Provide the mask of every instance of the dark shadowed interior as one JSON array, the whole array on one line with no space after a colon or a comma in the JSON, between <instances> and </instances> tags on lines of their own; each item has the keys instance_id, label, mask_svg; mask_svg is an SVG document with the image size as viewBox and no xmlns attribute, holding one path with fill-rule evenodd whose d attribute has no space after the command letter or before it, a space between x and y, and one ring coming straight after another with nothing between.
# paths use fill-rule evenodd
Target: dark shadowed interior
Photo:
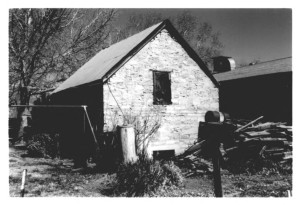
<instances>
[{"instance_id":1,"label":"dark shadowed interior","mask_svg":"<svg viewBox=\"0 0 300 205\"><path fill-rule=\"evenodd\" d=\"M292 72L286 72L284 73L280 73L269 75L265 75L247 78L238 79L221 82L220 91L220 111L229 113L232 117L248 119L253 119L264 115L264 120L273 121L280 121L292 124Z\"/></svg>"}]
</instances>

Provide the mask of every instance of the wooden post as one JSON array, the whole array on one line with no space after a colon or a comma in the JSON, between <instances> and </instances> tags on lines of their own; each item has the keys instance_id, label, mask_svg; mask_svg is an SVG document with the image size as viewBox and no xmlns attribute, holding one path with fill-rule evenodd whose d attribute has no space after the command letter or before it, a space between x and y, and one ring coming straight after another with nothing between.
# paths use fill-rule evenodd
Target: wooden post
<instances>
[{"instance_id":1,"label":"wooden post","mask_svg":"<svg viewBox=\"0 0 300 205\"><path fill-rule=\"evenodd\" d=\"M137 159L136 151L135 146L135 138L134 129L132 125L128 125L126 126L118 126L118 129L121 141L122 152L124 163L135 162Z\"/></svg>"},{"instance_id":2,"label":"wooden post","mask_svg":"<svg viewBox=\"0 0 300 205\"><path fill-rule=\"evenodd\" d=\"M97 147L98 150L99 148L99 144L96 137L92 124L90 119L86 108L87 108L87 106L83 106L83 108L85 112L88 122L90 126L91 132L92 132L94 141Z\"/></svg>"},{"instance_id":3,"label":"wooden post","mask_svg":"<svg viewBox=\"0 0 300 205\"><path fill-rule=\"evenodd\" d=\"M215 197L223 197L221 180L220 165L220 156L221 158L220 149L220 143L224 137L220 137L224 135L224 124L219 122L207 122L205 126L206 126L207 137L208 143L207 147L208 146L210 150L210 155L212 159L213 167L213 173L214 191Z\"/></svg>"},{"instance_id":4,"label":"wooden post","mask_svg":"<svg viewBox=\"0 0 300 205\"><path fill-rule=\"evenodd\" d=\"M84 124L86 124L85 119L85 110L83 110L83 134L85 138L86 129L86 125Z\"/></svg>"},{"instance_id":5,"label":"wooden post","mask_svg":"<svg viewBox=\"0 0 300 205\"><path fill-rule=\"evenodd\" d=\"M27 169L24 169L22 175L21 191L21 197L24 197L25 191L25 182L27 173Z\"/></svg>"},{"instance_id":6,"label":"wooden post","mask_svg":"<svg viewBox=\"0 0 300 205\"><path fill-rule=\"evenodd\" d=\"M220 166L219 146L217 146L221 144L217 143L214 146L213 154L212 158L213 166L214 186L214 192L216 197L223 197L221 181Z\"/></svg>"}]
</instances>

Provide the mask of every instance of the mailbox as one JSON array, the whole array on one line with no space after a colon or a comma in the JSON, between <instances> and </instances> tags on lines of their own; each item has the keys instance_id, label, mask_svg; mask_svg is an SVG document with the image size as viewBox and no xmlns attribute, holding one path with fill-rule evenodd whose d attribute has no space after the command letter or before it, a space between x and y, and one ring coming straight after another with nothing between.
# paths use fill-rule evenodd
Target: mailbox
<instances>
[{"instance_id":1,"label":"mailbox","mask_svg":"<svg viewBox=\"0 0 300 205\"><path fill-rule=\"evenodd\" d=\"M208 111L205 115L205 122L200 122L199 127L198 135L199 139L207 141L207 153L212 159L213 165L214 185L215 197L223 197L222 190L221 182L220 167L220 160L221 156L220 149L220 143L228 144L233 143L234 138L233 131L235 130L235 126L226 122L229 118L229 114L213 111Z\"/></svg>"}]
</instances>

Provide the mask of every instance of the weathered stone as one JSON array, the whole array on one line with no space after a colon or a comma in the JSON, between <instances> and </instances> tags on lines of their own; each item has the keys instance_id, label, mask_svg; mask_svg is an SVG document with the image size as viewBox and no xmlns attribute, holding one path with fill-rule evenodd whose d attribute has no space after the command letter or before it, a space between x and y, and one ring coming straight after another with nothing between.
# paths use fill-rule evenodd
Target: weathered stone
<instances>
[{"instance_id":1,"label":"weathered stone","mask_svg":"<svg viewBox=\"0 0 300 205\"><path fill-rule=\"evenodd\" d=\"M170 36L166 30L163 30L150 42L146 45L121 68L110 78L108 83L104 85L104 118L105 124L104 129L109 130L113 128L113 123L122 124L123 122L122 112L126 115L139 116L141 118L154 108L159 108L161 117L161 126L157 134L151 141L148 148L148 152L151 156L154 150L175 150L176 155L183 152L187 146L197 139L199 121L204 121L204 117L206 110L219 110L219 99L218 90L210 79L189 56L179 43L178 43ZM152 70L171 72L171 81L172 105L153 105L153 75ZM108 84L112 92L108 89ZM122 111L118 108L121 107Z\"/></svg>"}]
</instances>

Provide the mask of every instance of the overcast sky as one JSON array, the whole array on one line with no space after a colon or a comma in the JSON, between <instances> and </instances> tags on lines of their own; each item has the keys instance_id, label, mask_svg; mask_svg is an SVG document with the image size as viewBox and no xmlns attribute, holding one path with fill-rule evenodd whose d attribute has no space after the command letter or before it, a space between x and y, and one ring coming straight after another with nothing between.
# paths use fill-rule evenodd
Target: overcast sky
<instances>
[{"instance_id":1,"label":"overcast sky","mask_svg":"<svg viewBox=\"0 0 300 205\"><path fill-rule=\"evenodd\" d=\"M223 55L233 57L237 63L248 63L254 60L267 61L292 56L292 9L189 9L192 15L194 15L203 21L209 22L213 27L214 31L218 31L221 33L220 40L224 44ZM145 10L135 9L121 9L119 17L120 21L124 21L131 13L138 12L145 12ZM160 9L166 16L178 14L184 9Z\"/></svg>"}]
</instances>

